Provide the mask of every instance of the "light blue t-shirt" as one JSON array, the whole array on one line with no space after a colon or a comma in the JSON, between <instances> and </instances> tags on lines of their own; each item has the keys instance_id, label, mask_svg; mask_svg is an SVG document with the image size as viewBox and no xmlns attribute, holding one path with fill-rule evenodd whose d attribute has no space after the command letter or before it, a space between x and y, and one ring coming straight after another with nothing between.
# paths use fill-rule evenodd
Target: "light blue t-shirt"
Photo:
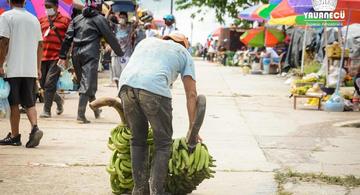
<instances>
[{"instance_id":1,"label":"light blue t-shirt","mask_svg":"<svg viewBox=\"0 0 360 195\"><path fill-rule=\"evenodd\" d=\"M120 78L120 88L125 85L135 88L146 90L155 94L170 98L172 97L170 89L170 85L176 80L179 74L183 77L186 76L191 76L195 81L195 74L194 63L191 56L185 47L172 41L167 41L156 38L148 38L140 42L135 49L127 65L123 71Z\"/></svg>"}]
</instances>

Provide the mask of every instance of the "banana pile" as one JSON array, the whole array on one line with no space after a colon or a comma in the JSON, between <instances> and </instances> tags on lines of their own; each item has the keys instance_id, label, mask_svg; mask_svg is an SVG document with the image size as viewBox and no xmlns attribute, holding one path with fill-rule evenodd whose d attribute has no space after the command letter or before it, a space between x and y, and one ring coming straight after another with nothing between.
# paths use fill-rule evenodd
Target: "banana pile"
<instances>
[{"instance_id":1,"label":"banana pile","mask_svg":"<svg viewBox=\"0 0 360 195\"><path fill-rule=\"evenodd\" d=\"M114 194L121 194L131 192L134 185L132 177L131 165L130 146L130 142L131 136L130 129L122 125L117 126L119 127L114 128L111 132L111 136L108 141L107 145L109 149L113 151L110 161L110 165L106 169L110 176L111 187Z\"/></svg>"},{"instance_id":2,"label":"banana pile","mask_svg":"<svg viewBox=\"0 0 360 195\"><path fill-rule=\"evenodd\" d=\"M209 153L205 144L201 143L197 143L195 150L191 153L186 142L186 138L181 138L173 140L171 159L170 157L168 168L169 166L169 173L166 188L168 192L174 195L182 195L190 193L200 184L203 180L213 178L213 174L216 172L211 169L211 167L215 167L215 161Z\"/></svg>"},{"instance_id":3,"label":"banana pile","mask_svg":"<svg viewBox=\"0 0 360 195\"><path fill-rule=\"evenodd\" d=\"M174 195L183 195L192 192L203 180L212 178L215 172L210 168L215 167L215 161L209 153L205 144L201 143L197 144L193 152L190 152L185 138L173 139L172 152L168 167L169 171L166 187L166 191ZM132 179L131 166L130 144L131 134L130 129L124 125L120 125L111 131L111 136L108 141L107 147L113 151L109 165L106 169L110 176L111 187L114 194L118 194L131 193L134 184ZM149 129L147 144L149 144L149 161L150 163L154 153L153 136L152 128Z\"/></svg>"}]
</instances>

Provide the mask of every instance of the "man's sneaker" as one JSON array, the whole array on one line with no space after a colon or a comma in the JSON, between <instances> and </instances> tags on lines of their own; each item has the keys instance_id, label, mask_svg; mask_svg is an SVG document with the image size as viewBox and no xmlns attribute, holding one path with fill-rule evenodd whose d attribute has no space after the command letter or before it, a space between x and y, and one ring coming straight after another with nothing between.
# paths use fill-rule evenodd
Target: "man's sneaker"
<instances>
[{"instance_id":1,"label":"man's sneaker","mask_svg":"<svg viewBox=\"0 0 360 195\"><path fill-rule=\"evenodd\" d=\"M33 148L39 145L41 139L43 135L43 132L35 125L32 130L29 136L29 140L26 144L26 148Z\"/></svg>"},{"instance_id":2,"label":"man's sneaker","mask_svg":"<svg viewBox=\"0 0 360 195\"><path fill-rule=\"evenodd\" d=\"M59 104L57 104L57 108L56 113L57 115L61 115L64 111L64 106L63 108L64 103L64 99L62 97L61 100Z\"/></svg>"},{"instance_id":3,"label":"man's sneaker","mask_svg":"<svg viewBox=\"0 0 360 195\"><path fill-rule=\"evenodd\" d=\"M0 145L5 145L20 146L22 145L21 140L21 135L19 134L15 137L11 137L11 133L7 133L9 134L4 139L0 140Z\"/></svg>"},{"instance_id":4,"label":"man's sneaker","mask_svg":"<svg viewBox=\"0 0 360 195\"><path fill-rule=\"evenodd\" d=\"M40 115L39 117L42 118L51 118L51 113L49 112L43 111Z\"/></svg>"}]
</instances>

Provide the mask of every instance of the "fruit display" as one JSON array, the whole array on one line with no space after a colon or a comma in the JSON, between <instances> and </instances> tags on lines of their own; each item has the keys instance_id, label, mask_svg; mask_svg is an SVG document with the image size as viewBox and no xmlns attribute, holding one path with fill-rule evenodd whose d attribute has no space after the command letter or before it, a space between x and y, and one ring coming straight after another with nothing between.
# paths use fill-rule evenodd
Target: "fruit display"
<instances>
[{"instance_id":1,"label":"fruit display","mask_svg":"<svg viewBox=\"0 0 360 195\"><path fill-rule=\"evenodd\" d=\"M293 86L291 90L291 94L296 95L305 95L308 90L313 86L310 85L304 85L306 86L298 87Z\"/></svg>"},{"instance_id":2,"label":"fruit display","mask_svg":"<svg viewBox=\"0 0 360 195\"><path fill-rule=\"evenodd\" d=\"M166 191L174 195L183 195L192 192L203 180L212 178L215 172L211 168L215 166L213 157L209 153L205 144L201 143L198 143L193 151L190 150L186 142L186 138L173 139L171 155L168 165L168 175L166 187ZM110 164L105 168L110 175L110 181L112 190L114 194L130 193L134 185L131 170L131 162L130 147L131 131L126 125L119 125L111 131L111 135L109 138L107 145L109 149L113 151L112 155L110 159ZM150 163L154 152L153 135L151 127L148 132L148 138L147 142L149 146L149 161Z\"/></svg>"}]
</instances>

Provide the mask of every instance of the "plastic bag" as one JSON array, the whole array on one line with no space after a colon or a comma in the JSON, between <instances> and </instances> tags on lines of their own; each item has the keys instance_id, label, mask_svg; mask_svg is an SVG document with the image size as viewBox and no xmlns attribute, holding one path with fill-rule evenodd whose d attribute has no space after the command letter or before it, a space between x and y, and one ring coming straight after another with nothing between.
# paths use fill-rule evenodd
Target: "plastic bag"
<instances>
[{"instance_id":1,"label":"plastic bag","mask_svg":"<svg viewBox=\"0 0 360 195\"><path fill-rule=\"evenodd\" d=\"M344 98L338 93L334 93L328 101L326 101L324 110L328 112L343 112L345 107Z\"/></svg>"},{"instance_id":2,"label":"plastic bag","mask_svg":"<svg viewBox=\"0 0 360 195\"><path fill-rule=\"evenodd\" d=\"M74 88L74 84L72 78L72 76L70 72L67 71L69 70L65 70L62 74L57 84L57 88L60 90L66 90L64 91L73 90Z\"/></svg>"},{"instance_id":3,"label":"plastic bag","mask_svg":"<svg viewBox=\"0 0 360 195\"><path fill-rule=\"evenodd\" d=\"M7 98L2 98L4 99L0 99L0 118L9 118L10 116L10 106Z\"/></svg>"},{"instance_id":4,"label":"plastic bag","mask_svg":"<svg viewBox=\"0 0 360 195\"><path fill-rule=\"evenodd\" d=\"M1 77L0 78L0 99L4 99L8 97L10 92L10 84Z\"/></svg>"}]
</instances>

